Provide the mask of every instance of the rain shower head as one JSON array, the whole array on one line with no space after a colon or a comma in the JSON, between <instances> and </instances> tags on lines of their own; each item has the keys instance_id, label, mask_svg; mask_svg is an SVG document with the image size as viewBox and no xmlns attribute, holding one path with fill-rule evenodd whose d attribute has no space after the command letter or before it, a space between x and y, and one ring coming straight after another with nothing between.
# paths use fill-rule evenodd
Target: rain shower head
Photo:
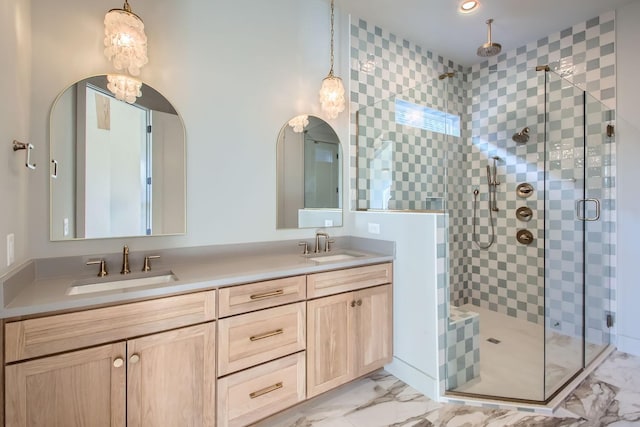
<instances>
[{"instance_id":1,"label":"rain shower head","mask_svg":"<svg viewBox=\"0 0 640 427\"><path fill-rule=\"evenodd\" d=\"M492 42L492 38L491 25L494 20L489 18L486 22L488 26L488 41L477 49L477 55L483 57L489 57L494 56L500 53L502 46L498 43Z\"/></svg>"},{"instance_id":2,"label":"rain shower head","mask_svg":"<svg viewBox=\"0 0 640 427\"><path fill-rule=\"evenodd\" d=\"M515 133L512 137L513 141L517 142L515 143L523 144L528 142L530 137L529 133L530 131L529 127L525 127L519 132Z\"/></svg>"}]
</instances>

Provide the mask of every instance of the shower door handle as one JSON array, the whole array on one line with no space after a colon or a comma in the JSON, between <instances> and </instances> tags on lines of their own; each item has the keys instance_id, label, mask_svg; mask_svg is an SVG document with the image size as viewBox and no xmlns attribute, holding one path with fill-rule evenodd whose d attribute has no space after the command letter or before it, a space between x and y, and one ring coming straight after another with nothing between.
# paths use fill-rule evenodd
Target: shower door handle
<instances>
[{"instance_id":1,"label":"shower door handle","mask_svg":"<svg viewBox=\"0 0 640 427\"><path fill-rule=\"evenodd\" d=\"M581 199L576 202L576 213L578 220L590 222L599 220L601 215L601 205L599 199L589 198L587 199ZM594 217L586 217L586 202L591 202L595 204L595 208L596 212Z\"/></svg>"}]
</instances>

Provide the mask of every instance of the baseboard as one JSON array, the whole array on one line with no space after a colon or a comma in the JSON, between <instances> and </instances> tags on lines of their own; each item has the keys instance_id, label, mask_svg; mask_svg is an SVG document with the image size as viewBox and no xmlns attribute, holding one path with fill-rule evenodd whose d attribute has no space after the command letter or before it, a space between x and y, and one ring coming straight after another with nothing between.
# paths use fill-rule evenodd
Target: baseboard
<instances>
[{"instance_id":1,"label":"baseboard","mask_svg":"<svg viewBox=\"0 0 640 427\"><path fill-rule=\"evenodd\" d=\"M398 358L394 357L391 363L383 368L388 372L408 385L434 401L438 401L438 383L436 379L428 375Z\"/></svg>"}]
</instances>

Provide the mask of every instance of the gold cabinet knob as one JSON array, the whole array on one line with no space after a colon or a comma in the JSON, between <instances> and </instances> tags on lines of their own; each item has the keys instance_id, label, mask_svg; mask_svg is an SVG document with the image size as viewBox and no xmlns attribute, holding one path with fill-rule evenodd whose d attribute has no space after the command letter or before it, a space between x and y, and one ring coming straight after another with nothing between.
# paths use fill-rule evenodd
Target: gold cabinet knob
<instances>
[{"instance_id":1,"label":"gold cabinet knob","mask_svg":"<svg viewBox=\"0 0 640 427\"><path fill-rule=\"evenodd\" d=\"M359 299L357 302L357 306L361 306L362 304L362 299Z\"/></svg>"},{"instance_id":2,"label":"gold cabinet knob","mask_svg":"<svg viewBox=\"0 0 640 427\"><path fill-rule=\"evenodd\" d=\"M137 354L133 354L130 358L130 363L134 364L139 362L140 358L141 357Z\"/></svg>"},{"instance_id":3,"label":"gold cabinet knob","mask_svg":"<svg viewBox=\"0 0 640 427\"><path fill-rule=\"evenodd\" d=\"M355 307L356 305L356 301L354 300L350 303L351 307Z\"/></svg>"},{"instance_id":4,"label":"gold cabinet knob","mask_svg":"<svg viewBox=\"0 0 640 427\"><path fill-rule=\"evenodd\" d=\"M119 357L115 359L114 358L113 365L115 368L119 368L123 366L124 364L124 360L121 358Z\"/></svg>"}]
</instances>

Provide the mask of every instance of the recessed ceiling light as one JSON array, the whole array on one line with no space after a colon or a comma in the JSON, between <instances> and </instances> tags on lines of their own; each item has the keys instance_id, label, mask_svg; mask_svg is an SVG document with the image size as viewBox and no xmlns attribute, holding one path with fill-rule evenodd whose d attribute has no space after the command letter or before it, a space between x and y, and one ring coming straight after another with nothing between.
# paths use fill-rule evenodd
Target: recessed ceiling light
<instances>
[{"instance_id":1,"label":"recessed ceiling light","mask_svg":"<svg viewBox=\"0 0 640 427\"><path fill-rule=\"evenodd\" d=\"M477 9L480 3L476 0L466 0L461 3L460 7L460 11L464 13L469 13Z\"/></svg>"}]
</instances>

